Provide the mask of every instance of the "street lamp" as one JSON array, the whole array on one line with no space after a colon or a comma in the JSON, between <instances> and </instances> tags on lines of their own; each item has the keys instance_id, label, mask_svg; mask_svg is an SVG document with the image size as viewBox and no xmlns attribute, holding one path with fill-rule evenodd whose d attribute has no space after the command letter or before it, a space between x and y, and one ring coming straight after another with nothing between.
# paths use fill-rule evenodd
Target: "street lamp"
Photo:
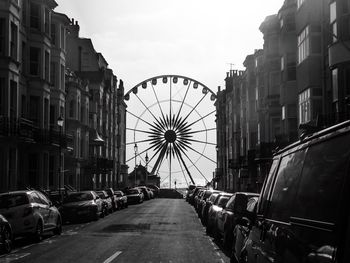
<instances>
[{"instance_id":1,"label":"street lamp","mask_svg":"<svg viewBox=\"0 0 350 263\"><path fill-rule=\"evenodd\" d=\"M135 159L135 166L134 170L135 180L135 185L133 186L136 186L137 179L136 176L136 168L137 164L136 160L138 147L136 143L135 143L134 147Z\"/></svg>"},{"instance_id":2,"label":"street lamp","mask_svg":"<svg viewBox=\"0 0 350 263\"><path fill-rule=\"evenodd\" d=\"M147 151L146 153L145 159L146 163L146 173L145 177L146 176L145 180L146 182L146 186L148 183L148 170L147 172L148 167L148 163L149 159Z\"/></svg>"},{"instance_id":3,"label":"street lamp","mask_svg":"<svg viewBox=\"0 0 350 263\"><path fill-rule=\"evenodd\" d=\"M62 143L62 131L64 120L61 115L60 115L57 120L57 124L59 127L59 166L58 171L59 189L59 195L61 200L61 175L62 171L61 167L62 159L61 155L62 151L61 145Z\"/></svg>"}]
</instances>

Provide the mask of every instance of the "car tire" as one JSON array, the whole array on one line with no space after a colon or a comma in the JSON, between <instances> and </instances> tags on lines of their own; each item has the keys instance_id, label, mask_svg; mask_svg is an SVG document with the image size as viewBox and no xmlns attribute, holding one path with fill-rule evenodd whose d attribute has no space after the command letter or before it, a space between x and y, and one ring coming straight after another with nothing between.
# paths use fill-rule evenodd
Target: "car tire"
<instances>
[{"instance_id":1,"label":"car tire","mask_svg":"<svg viewBox=\"0 0 350 263\"><path fill-rule=\"evenodd\" d=\"M126 202L125 204L125 208L128 208L128 204Z\"/></svg>"},{"instance_id":2,"label":"car tire","mask_svg":"<svg viewBox=\"0 0 350 263\"><path fill-rule=\"evenodd\" d=\"M5 253L10 253L12 249L12 238L11 231L9 227L5 227L3 230L2 237L3 235L3 248L2 248Z\"/></svg>"},{"instance_id":3,"label":"car tire","mask_svg":"<svg viewBox=\"0 0 350 263\"><path fill-rule=\"evenodd\" d=\"M41 220L40 219L37 223L35 230L35 232L33 234L33 240L38 243L42 241L43 235L43 224Z\"/></svg>"},{"instance_id":4,"label":"car tire","mask_svg":"<svg viewBox=\"0 0 350 263\"><path fill-rule=\"evenodd\" d=\"M54 234L56 235L60 235L62 232L62 222L60 218L58 217L56 224L56 227L53 231Z\"/></svg>"}]
</instances>

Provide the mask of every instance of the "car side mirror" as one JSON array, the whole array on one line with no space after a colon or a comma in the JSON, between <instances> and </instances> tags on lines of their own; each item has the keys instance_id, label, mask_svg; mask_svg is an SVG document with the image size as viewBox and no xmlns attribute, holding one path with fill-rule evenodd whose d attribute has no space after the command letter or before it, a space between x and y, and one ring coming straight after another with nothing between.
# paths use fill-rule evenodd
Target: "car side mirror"
<instances>
[{"instance_id":1,"label":"car side mirror","mask_svg":"<svg viewBox=\"0 0 350 263\"><path fill-rule=\"evenodd\" d=\"M233 208L233 212L238 214L242 214L246 211L247 207L248 198L247 197L245 194L236 194Z\"/></svg>"}]
</instances>

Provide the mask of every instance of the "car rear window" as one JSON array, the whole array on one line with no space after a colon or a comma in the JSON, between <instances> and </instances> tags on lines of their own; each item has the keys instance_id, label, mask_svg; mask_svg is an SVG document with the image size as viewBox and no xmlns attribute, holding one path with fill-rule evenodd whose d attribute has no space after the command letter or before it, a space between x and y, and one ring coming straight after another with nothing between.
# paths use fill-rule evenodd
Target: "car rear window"
<instances>
[{"instance_id":1,"label":"car rear window","mask_svg":"<svg viewBox=\"0 0 350 263\"><path fill-rule=\"evenodd\" d=\"M10 195L4 195L0 196L0 209L14 207L30 203L26 194L12 194Z\"/></svg>"},{"instance_id":2,"label":"car rear window","mask_svg":"<svg viewBox=\"0 0 350 263\"><path fill-rule=\"evenodd\" d=\"M136 189L130 189L125 192L128 194L137 194L140 192Z\"/></svg>"},{"instance_id":3,"label":"car rear window","mask_svg":"<svg viewBox=\"0 0 350 263\"><path fill-rule=\"evenodd\" d=\"M85 201L92 200L93 198L93 197L91 193L74 193L70 194L65 200L65 203L74 202Z\"/></svg>"}]
</instances>

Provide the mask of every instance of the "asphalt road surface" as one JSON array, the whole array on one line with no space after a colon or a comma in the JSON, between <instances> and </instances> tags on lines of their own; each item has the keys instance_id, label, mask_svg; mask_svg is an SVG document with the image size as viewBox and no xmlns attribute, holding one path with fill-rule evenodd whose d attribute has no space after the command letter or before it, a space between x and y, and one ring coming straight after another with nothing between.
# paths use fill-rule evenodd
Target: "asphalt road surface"
<instances>
[{"instance_id":1,"label":"asphalt road surface","mask_svg":"<svg viewBox=\"0 0 350 263\"><path fill-rule=\"evenodd\" d=\"M88 263L93 262L103 263L118 262L128 262L132 263L141 262L201 262L229 262L229 260L205 232L193 208L182 199L154 199L113 213L104 218L94 222L64 226L62 236L47 235L43 241L37 244L32 243L26 239L16 240L13 252L7 255L0 256L0 263L19 262L51 263L60 262Z\"/></svg>"}]
</instances>

